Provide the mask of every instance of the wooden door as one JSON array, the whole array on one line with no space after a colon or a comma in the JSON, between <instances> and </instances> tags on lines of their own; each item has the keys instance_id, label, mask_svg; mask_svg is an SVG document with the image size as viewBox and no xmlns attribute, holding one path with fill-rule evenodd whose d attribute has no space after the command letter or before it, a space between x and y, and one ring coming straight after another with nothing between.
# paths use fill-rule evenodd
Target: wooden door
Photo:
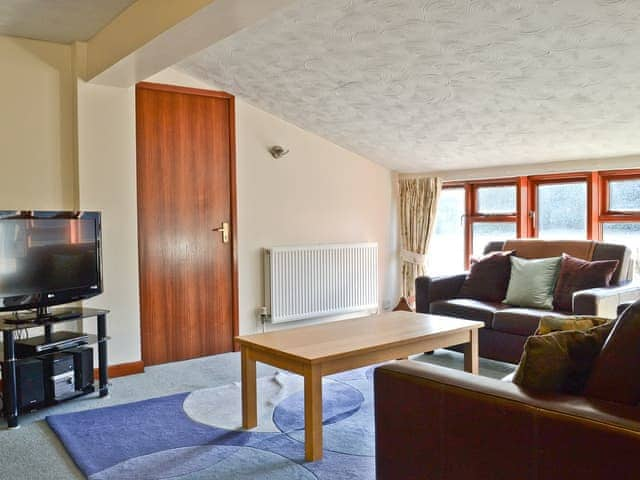
<instances>
[{"instance_id":1,"label":"wooden door","mask_svg":"<svg viewBox=\"0 0 640 480\"><path fill-rule=\"evenodd\" d=\"M233 337L237 332L237 297L235 259L235 170L234 97L225 93L144 83L136 88L139 263L142 352L144 364L150 365L231 351L233 347ZM224 222L229 222L229 238L226 242L222 232L216 231Z\"/></svg>"}]
</instances>

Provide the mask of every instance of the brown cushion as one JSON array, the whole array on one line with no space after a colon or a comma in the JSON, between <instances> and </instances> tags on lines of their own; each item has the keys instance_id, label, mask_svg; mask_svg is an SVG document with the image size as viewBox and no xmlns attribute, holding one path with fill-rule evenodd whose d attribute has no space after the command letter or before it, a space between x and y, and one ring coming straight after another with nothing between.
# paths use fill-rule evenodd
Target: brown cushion
<instances>
[{"instance_id":1,"label":"brown cushion","mask_svg":"<svg viewBox=\"0 0 640 480\"><path fill-rule=\"evenodd\" d=\"M483 321L487 327L491 328L494 313L502 309L506 308L507 305L490 303L469 299L452 299L448 300L441 300L430 303L430 313L437 314L478 321Z\"/></svg>"},{"instance_id":2,"label":"brown cushion","mask_svg":"<svg viewBox=\"0 0 640 480\"><path fill-rule=\"evenodd\" d=\"M542 335L550 333L554 331L559 331L574 330L585 331L596 326L604 324L610 321L609 319L599 317L587 316L573 316L569 317L549 316L548 315L541 318L538 327L536 331L536 335Z\"/></svg>"},{"instance_id":3,"label":"brown cushion","mask_svg":"<svg viewBox=\"0 0 640 480\"><path fill-rule=\"evenodd\" d=\"M511 251L500 251L491 253L478 259L472 259L470 271L468 276L465 280L457 296L460 298L467 298L484 301L495 302L501 302L505 297L510 277L511 267L510 256L515 252Z\"/></svg>"},{"instance_id":4,"label":"brown cushion","mask_svg":"<svg viewBox=\"0 0 640 480\"><path fill-rule=\"evenodd\" d=\"M555 310L570 312L573 311L572 301L574 292L587 289L595 288L608 287L613 274L619 264L619 260L589 261L582 260L563 253L557 283L554 292L553 305Z\"/></svg>"},{"instance_id":5,"label":"brown cushion","mask_svg":"<svg viewBox=\"0 0 640 480\"><path fill-rule=\"evenodd\" d=\"M492 325L493 330L524 336L529 336L534 334L537 329L541 319L546 316L554 316L560 318L566 317L560 313L556 313L545 310L522 308L506 308L495 313Z\"/></svg>"},{"instance_id":6,"label":"brown cushion","mask_svg":"<svg viewBox=\"0 0 640 480\"><path fill-rule=\"evenodd\" d=\"M544 335L530 337L526 342L524 351L512 382L524 388L539 391L578 394L582 392L594 362L614 324L608 323L585 331L570 330L554 332Z\"/></svg>"},{"instance_id":7,"label":"brown cushion","mask_svg":"<svg viewBox=\"0 0 640 480\"><path fill-rule=\"evenodd\" d=\"M637 301L623 312L617 321L615 326L596 361L585 391L586 396L614 402L635 405L640 403L640 301Z\"/></svg>"}]
</instances>

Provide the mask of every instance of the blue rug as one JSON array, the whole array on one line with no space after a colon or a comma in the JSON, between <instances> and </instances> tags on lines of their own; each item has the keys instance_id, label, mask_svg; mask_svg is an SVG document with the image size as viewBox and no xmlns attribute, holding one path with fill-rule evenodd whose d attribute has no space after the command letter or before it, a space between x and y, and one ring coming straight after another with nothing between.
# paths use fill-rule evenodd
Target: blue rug
<instances>
[{"instance_id":1,"label":"blue rug","mask_svg":"<svg viewBox=\"0 0 640 480\"><path fill-rule=\"evenodd\" d=\"M114 479L266 479L270 480L325 479L375 479L372 367L329 376L323 379L323 412L324 458L317 462L306 462L304 458L304 429L303 384L301 376L285 373L258 379L259 427L248 432L241 429L240 384L234 384L110 407L47 417L47 422L58 436L80 470L91 480Z\"/></svg>"}]
</instances>

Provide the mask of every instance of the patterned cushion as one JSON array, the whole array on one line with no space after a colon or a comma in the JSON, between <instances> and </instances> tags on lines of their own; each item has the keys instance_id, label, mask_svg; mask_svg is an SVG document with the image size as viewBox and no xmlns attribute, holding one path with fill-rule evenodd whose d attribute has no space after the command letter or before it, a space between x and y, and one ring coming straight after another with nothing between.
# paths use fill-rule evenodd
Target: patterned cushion
<instances>
[{"instance_id":1,"label":"patterned cushion","mask_svg":"<svg viewBox=\"0 0 640 480\"><path fill-rule=\"evenodd\" d=\"M605 324L611 320L599 317L581 316L562 317L554 316L545 316L540 319L540 322L535 334L538 335L544 335L556 331L576 330L580 331L584 331L599 325Z\"/></svg>"},{"instance_id":2,"label":"patterned cushion","mask_svg":"<svg viewBox=\"0 0 640 480\"><path fill-rule=\"evenodd\" d=\"M544 335L532 336L527 340L523 354L513 379L513 383L531 390L561 393L580 394L583 390L590 373L592 366L613 326L613 323L607 323L584 331L571 330L554 332Z\"/></svg>"}]
</instances>

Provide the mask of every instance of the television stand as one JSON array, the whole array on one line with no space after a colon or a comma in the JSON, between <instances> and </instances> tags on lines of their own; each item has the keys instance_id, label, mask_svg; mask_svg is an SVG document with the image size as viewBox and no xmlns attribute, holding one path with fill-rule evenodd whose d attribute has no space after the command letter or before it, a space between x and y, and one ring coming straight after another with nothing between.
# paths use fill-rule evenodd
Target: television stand
<instances>
[{"instance_id":1,"label":"television stand","mask_svg":"<svg viewBox=\"0 0 640 480\"><path fill-rule=\"evenodd\" d=\"M89 335L89 343L97 343L98 351L98 391L100 398L108 395L107 337L106 332L106 318L108 310L74 307L56 308L25 316L10 314L0 315L0 330L3 336L2 373L2 386L3 412L9 428L17 428L20 412L18 406L16 364L18 359L37 357L38 353L18 358L16 354L16 332L40 327L44 327L44 336L45 342L52 342L53 327L64 322L88 318L96 318L97 324L97 336ZM78 391L76 395L64 400L50 401L45 407L95 392L95 387L91 386L84 391ZM59 351L63 353L66 349L63 346Z\"/></svg>"}]
</instances>

